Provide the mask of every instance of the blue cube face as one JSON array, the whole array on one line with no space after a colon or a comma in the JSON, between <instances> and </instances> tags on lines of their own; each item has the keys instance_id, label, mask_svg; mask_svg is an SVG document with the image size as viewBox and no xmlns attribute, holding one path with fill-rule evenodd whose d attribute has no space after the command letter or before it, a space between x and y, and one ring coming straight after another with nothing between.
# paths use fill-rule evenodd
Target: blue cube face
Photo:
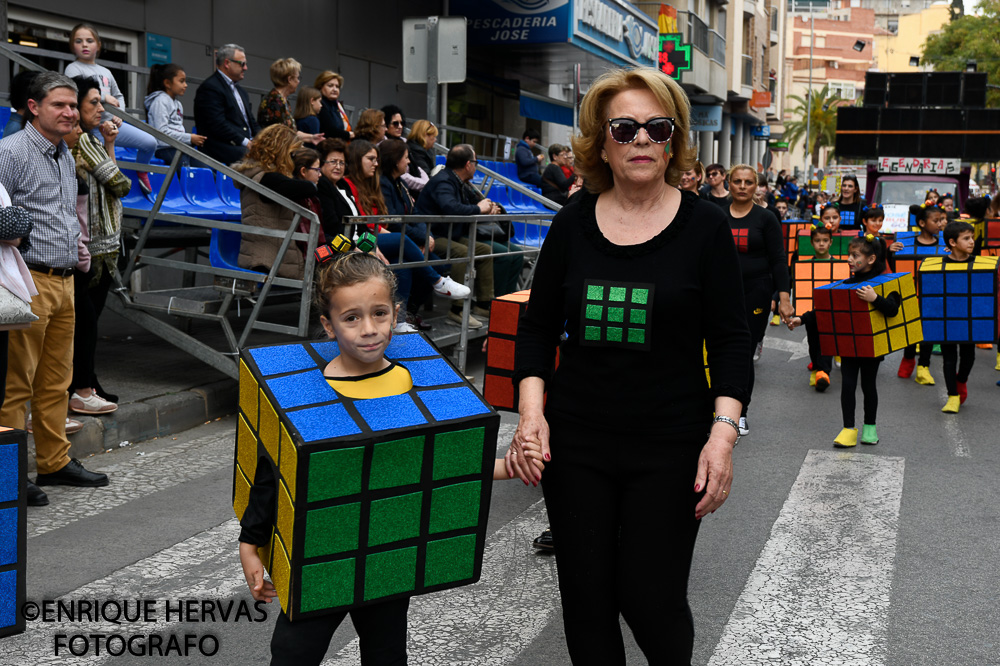
<instances>
[{"instance_id":1,"label":"blue cube face","mask_svg":"<svg viewBox=\"0 0 1000 666\"><path fill-rule=\"evenodd\" d=\"M948 294L953 295L969 294L969 273L963 271L959 272L945 273L946 282L945 286Z\"/></svg>"},{"instance_id":2,"label":"blue cube face","mask_svg":"<svg viewBox=\"0 0 1000 666\"><path fill-rule=\"evenodd\" d=\"M921 311L923 317L928 318L932 317L939 318L944 318L944 305L945 299L942 297L925 297L920 299ZM927 335L925 331L925 337Z\"/></svg>"},{"instance_id":3,"label":"blue cube face","mask_svg":"<svg viewBox=\"0 0 1000 666\"><path fill-rule=\"evenodd\" d=\"M949 342L968 342L970 339L970 324L969 320L946 320L946 340Z\"/></svg>"},{"instance_id":4,"label":"blue cube face","mask_svg":"<svg viewBox=\"0 0 1000 666\"><path fill-rule=\"evenodd\" d=\"M990 294L994 293L996 277L996 273L976 272L971 275L971 293L978 294Z\"/></svg>"},{"instance_id":5,"label":"blue cube face","mask_svg":"<svg viewBox=\"0 0 1000 666\"><path fill-rule=\"evenodd\" d=\"M17 499L20 479L18 472L18 444L7 444L0 446L0 502L12 501Z\"/></svg>"},{"instance_id":6,"label":"blue cube face","mask_svg":"<svg viewBox=\"0 0 1000 666\"><path fill-rule=\"evenodd\" d=\"M966 319L970 315L968 310L969 302L967 296L948 296L946 299L946 312L949 319L955 318Z\"/></svg>"},{"instance_id":7,"label":"blue cube face","mask_svg":"<svg viewBox=\"0 0 1000 666\"><path fill-rule=\"evenodd\" d=\"M17 620L17 608L18 604L17 595L18 571L4 571L0 573L0 631L6 627L13 627Z\"/></svg>"},{"instance_id":8,"label":"blue cube face","mask_svg":"<svg viewBox=\"0 0 1000 666\"><path fill-rule=\"evenodd\" d=\"M922 321L923 332L925 340L945 340L944 333L944 320L942 319L930 320L926 319Z\"/></svg>"},{"instance_id":9,"label":"blue cube face","mask_svg":"<svg viewBox=\"0 0 1000 666\"><path fill-rule=\"evenodd\" d=\"M923 273L920 279L920 289L922 294L933 295L944 293L944 286L943 275L939 273Z\"/></svg>"},{"instance_id":10,"label":"blue cube face","mask_svg":"<svg viewBox=\"0 0 1000 666\"><path fill-rule=\"evenodd\" d=\"M975 296L970 299L971 305L971 316L979 318L996 318L996 299L991 296L987 297Z\"/></svg>"},{"instance_id":11,"label":"blue cube face","mask_svg":"<svg viewBox=\"0 0 1000 666\"><path fill-rule=\"evenodd\" d=\"M984 320L975 318L972 322L972 329L973 339L980 340L986 340L997 337L998 332L995 320L991 319Z\"/></svg>"}]
</instances>

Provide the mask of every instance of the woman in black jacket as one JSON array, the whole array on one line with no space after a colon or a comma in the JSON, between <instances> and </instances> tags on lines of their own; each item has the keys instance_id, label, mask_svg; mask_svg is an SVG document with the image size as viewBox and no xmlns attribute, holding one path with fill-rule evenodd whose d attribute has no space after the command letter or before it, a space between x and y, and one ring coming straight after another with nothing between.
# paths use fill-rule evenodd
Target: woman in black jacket
<instances>
[{"instance_id":1,"label":"woman in black jacket","mask_svg":"<svg viewBox=\"0 0 1000 666\"><path fill-rule=\"evenodd\" d=\"M438 130L430 121L422 119L414 123L408 136L406 144L409 151L409 160L408 173L415 178L421 179L421 170L428 179L435 166L434 145L438 136ZM416 199L425 182L418 188L410 188L412 196Z\"/></svg>"},{"instance_id":2,"label":"woman in black jacket","mask_svg":"<svg viewBox=\"0 0 1000 666\"><path fill-rule=\"evenodd\" d=\"M548 148L550 163L542 173L542 195L554 202L562 205L566 204L568 191L574 180L567 177L562 168L570 153L569 148L559 144L553 144Z\"/></svg>"},{"instance_id":3,"label":"woman in black jacket","mask_svg":"<svg viewBox=\"0 0 1000 666\"><path fill-rule=\"evenodd\" d=\"M354 136L347 114L339 99L344 80L340 74L328 70L321 73L314 81L314 87L320 91L322 96L320 111L317 115L320 123L321 132L328 138L336 138L349 142Z\"/></svg>"}]
</instances>

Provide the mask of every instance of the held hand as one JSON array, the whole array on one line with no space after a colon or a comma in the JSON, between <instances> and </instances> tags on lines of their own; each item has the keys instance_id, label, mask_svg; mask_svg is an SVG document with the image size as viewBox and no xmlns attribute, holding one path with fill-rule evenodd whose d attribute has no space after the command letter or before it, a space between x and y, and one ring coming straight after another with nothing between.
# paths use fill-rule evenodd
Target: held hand
<instances>
[{"instance_id":1,"label":"held hand","mask_svg":"<svg viewBox=\"0 0 1000 666\"><path fill-rule=\"evenodd\" d=\"M505 458L508 475L513 479L515 475L526 484L532 483L536 485L541 478L541 471L536 469L532 461L525 453L525 448L530 448L537 446L541 453L542 460L547 461L551 459L549 448L549 428L546 420L542 414L538 413L522 414L518 427L514 434L510 448Z\"/></svg>"},{"instance_id":2,"label":"held hand","mask_svg":"<svg viewBox=\"0 0 1000 666\"><path fill-rule=\"evenodd\" d=\"M699 520L718 509L727 500L732 482L732 444L721 435L713 433L703 448L698 463L698 469L693 490L697 493L704 489L705 493L695 508L695 517Z\"/></svg>"},{"instance_id":3,"label":"held hand","mask_svg":"<svg viewBox=\"0 0 1000 666\"><path fill-rule=\"evenodd\" d=\"M198 147L202 146L205 142L207 137L203 135L191 134L191 145Z\"/></svg>"},{"instance_id":4,"label":"held hand","mask_svg":"<svg viewBox=\"0 0 1000 666\"><path fill-rule=\"evenodd\" d=\"M873 288L869 285L865 285L856 290L857 295L863 300L869 303L875 302L877 295Z\"/></svg>"},{"instance_id":5,"label":"held hand","mask_svg":"<svg viewBox=\"0 0 1000 666\"><path fill-rule=\"evenodd\" d=\"M276 590L271 582L264 579L264 570L255 545L240 542L240 558L246 580L253 598L257 601L263 601L270 603L277 595Z\"/></svg>"},{"instance_id":6,"label":"held hand","mask_svg":"<svg viewBox=\"0 0 1000 666\"><path fill-rule=\"evenodd\" d=\"M788 294L782 292L779 299L778 312L783 322L787 324L790 319L794 316L794 309L789 300Z\"/></svg>"},{"instance_id":7,"label":"held hand","mask_svg":"<svg viewBox=\"0 0 1000 666\"><path fill-rule=\"evenodd\" d=\"M788 330L793 330L798 327L802 325L801 317L796 316L790 318L787 323Z\"/></svg>"}]
</instances>

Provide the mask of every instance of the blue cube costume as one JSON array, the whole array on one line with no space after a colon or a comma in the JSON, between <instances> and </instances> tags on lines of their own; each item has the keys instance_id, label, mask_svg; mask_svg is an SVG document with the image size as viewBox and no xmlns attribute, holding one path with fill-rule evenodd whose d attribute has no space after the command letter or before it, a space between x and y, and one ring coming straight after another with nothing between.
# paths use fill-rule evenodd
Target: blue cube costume
<instances>
[{"instance_id":1,"label":"blue cube costume","mask_svg":"<svg viewBox=\"0 0 1000 666\"><path fill-rule=\"evenodd\" d=\"M339 353L336 341L297 343L250 348L240 353L240 415L237 439L233 499L236 515L242 518L249 504L258 465L268 465L276 482L276 518L270 542L258 550L289 619L315 616L476 582L481 573L499 417L453 366L419 333L395 334L384 355L410 373L413 387L404 394L356 400L337 392L323 376L323 368Z\"/></svg>"},{"instance_id":2,"label":"blue cube costume","mask_svg":"<svg viewBox=\"0 0 1000 666\"><path fill-rule=\"evenodd\" d=\"M921 262L917 275L919 286L920 309L923 317L923 329L925 341L937 343L992 343L998 336L998 257L987 257L979 256L967 262L950 261L943 257L932 257Z\"/></svg>"},{"instance_id":3,"label":"blue cube costume","mask_svg":"<svg viewBox=\"0 0 1000 666\"><path fill-rule=\"evenodd\" d=\"M27 453L26 435L24 431L0 427L0 638L25 631L25 622L21 609L25 601L26 543L26 516L27 500L23 481L26 477Z\"/></svg>"}]
</instances>

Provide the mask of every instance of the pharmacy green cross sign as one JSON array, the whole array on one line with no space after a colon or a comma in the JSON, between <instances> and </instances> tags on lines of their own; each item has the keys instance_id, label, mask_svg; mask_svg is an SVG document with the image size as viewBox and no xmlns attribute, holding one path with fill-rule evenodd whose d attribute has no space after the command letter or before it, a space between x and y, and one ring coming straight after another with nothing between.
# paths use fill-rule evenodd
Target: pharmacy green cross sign
<instances>
[{"instance_id":1,"label":"pharmacy green cross sign","mask_svg":"<svg viewBox=\"0 0 1000 666\"><path fill-rule=\"evenodd\" d=\"M669 33L659 35L659 69L676 80L680 79L681 72L691 70L691 44L682 44L683 33Z\"/></svg>"}]
</instances>

